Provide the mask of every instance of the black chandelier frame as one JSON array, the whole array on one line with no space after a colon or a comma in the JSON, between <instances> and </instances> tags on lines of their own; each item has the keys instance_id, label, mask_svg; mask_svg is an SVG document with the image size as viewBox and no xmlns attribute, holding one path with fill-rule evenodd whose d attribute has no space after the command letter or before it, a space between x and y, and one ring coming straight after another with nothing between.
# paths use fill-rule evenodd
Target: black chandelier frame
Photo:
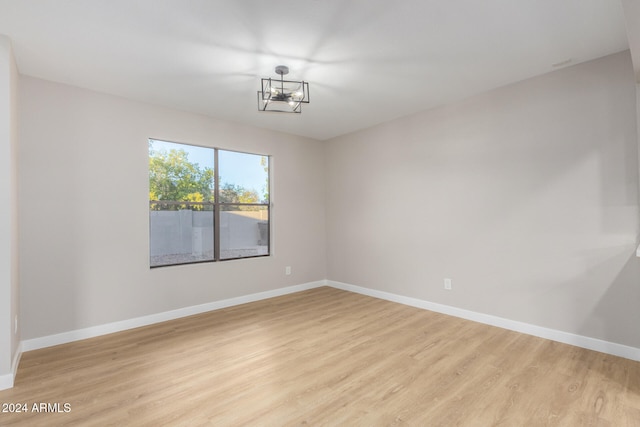
<instances>
[{"instance_id":1,"label":"black chandelier frame","mask_svg":"<svg viewBox=\"0 0 640 427\"><path fill-rule=\"evenodd\" d=\"M266 78L261 78L261 90L257 92L258 98L258 110L265 112L274 112L293 113L300 114L302 111L302 104L309 104L309 86L308 82L304 81L284 80L284 75L288 74L288 67L279 65L276 69L276 73L280 75L280 79Z\"/></svg>"}]
</instances>

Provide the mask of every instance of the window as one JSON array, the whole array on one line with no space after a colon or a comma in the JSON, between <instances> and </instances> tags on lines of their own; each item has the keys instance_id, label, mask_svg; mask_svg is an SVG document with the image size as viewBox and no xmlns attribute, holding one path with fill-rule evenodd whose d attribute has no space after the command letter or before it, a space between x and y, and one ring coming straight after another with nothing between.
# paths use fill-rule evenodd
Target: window
<instances>
[{"instance_id":1,"label":"window","mask_svg":"<svg viewBox=\"0 0 640 427\"><path fill-rule=\"evenodd\" d=\"M269 157L265 156L149 139L149 212L150 234L150 266L153 267L264 256L270 255Z\"/></svg>"}]
</instances>

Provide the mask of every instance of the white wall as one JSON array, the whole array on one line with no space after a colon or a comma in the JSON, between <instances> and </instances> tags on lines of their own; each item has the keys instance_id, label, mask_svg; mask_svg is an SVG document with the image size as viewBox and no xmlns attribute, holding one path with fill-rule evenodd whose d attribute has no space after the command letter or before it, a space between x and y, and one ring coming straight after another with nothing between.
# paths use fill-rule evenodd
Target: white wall
<instances>
[{"instance_id":1,"label":"white wall","mask_svg":"<svg viewBox=\"0 0 640 427\"><path fill-rule=\"evenodd\" d=\"M17 169L18 156L17 113L17 96L18 74L13 56L11 44L8 38L0 35L0 389L13 385L14 358L18 350L20 335L14 329L14 320L18 313L19 290L18 285L18 209L17 196L18 192Z\"/></svg>"},{"instance_id":2,"label":"white wall","mask_svg":"<svg viewBox=\"0 0 640 427\"><path fill-rule=\"evenodd\" d=\"M22 76L20 83L20 209L21 303L24 339L30 339L269 290L325 279L323 145L317 141L233 124L204 117L148 105L33 78ZM151 138L272 155L272 239L273 257L153 269L149 270L148 213L148 142ZM285 266L292 266L292 275L284 276Z\"/></svg>"},{"instance_id":3,"label":"white wall","mask_svg":"<svg viewBox=\"0 0 640 427\"><path fill-rule=\"evenodd\" d=\"M638 194L638 147L636 137L636 102L633 70L628 51L511 85L462 101L331 140L326 147L328 279L397 294L640 348L640 259L634 257L639 229ZM444 277L453 278L453 291L443 290Z\"/></svg>"}]
</instances>

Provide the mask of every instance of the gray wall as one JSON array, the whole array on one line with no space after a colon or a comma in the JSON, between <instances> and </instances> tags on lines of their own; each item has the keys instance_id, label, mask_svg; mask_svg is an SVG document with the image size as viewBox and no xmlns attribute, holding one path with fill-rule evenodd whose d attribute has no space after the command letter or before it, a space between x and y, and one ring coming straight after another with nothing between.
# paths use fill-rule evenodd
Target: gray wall
<instances>
[{"instance_id":1,"label":"gray wall","mask_svg":"<svg viewBox=\"0 0 640 427\"><path fill-rule=\"evenodd\" d=\"M23 76L20 80L20 209L21 303L24 339L34 338L319 280L326 278L325 263L323 145L318 141L246 127L205 117L130 101L121 98ZM272 156L272 256L245 260L149 269L148 137ZM292 275L285 276L285 266L292 266Z\"/></svg>"},{"instance_id":2,"label":"gray wall","mask_svg":"<svg viewBox=\"0 0 640 427\"><path fill-rule=\"evenodd\" d=\"M444 107L413 115L329 141L326 148L326 178L328 279L371 288L640 348L640 260L635 255L639 227L638 194L638 155L634 75L628 51L494 90ZM445 276L453 279L453 291L442 289Z\"/></svg>"},{"instance_id":3,"label":"gray wall","mask_svg":"<svg viewBox=\"0 0 640 427\"><path fill-rule=\"evenodd\" d=\"M19 78L9 39L0 35L0 389L5 385L5 379L11 378L13 360L19 345L20 333L15 331L14 319L18 316L19 308L18 223L18 164L18 110L17 103Z\"/></svg>"},{"instance_id":4,"label":"gray wall","mask_svg":"<svg viewBox=\"0 0 640 427\"><path fill-rule=\"evenodd\" d=\"M199 212L186 209L174 211L150 211L150 236L149 249L151 257L173 254L190 254L194 252L213 252L213 211L207 211ZM194 240L198 247L194 249Z\"/></svg>"},{"instance_id":5,"label":"gray wall","mask_svg":"<svg viewBox=\"0 0 640 427\"><path fill-rule=\"evenodd\" d=\"M565 69L323 143L302 138L250 128L27 77L20 78L20 252L22 339L28 339L326 278L444 304L640 348L640 339L632 327L640 323L640 264L634 256L638 232L638 158L635 87L628 52ZM148 270L147 141L149 137L272 155L273 257ZM453 291L442 290L443 277L453 278ZM292 276L284 276L285 265L294 266ZM74 207L77 213L67 215L67 208Z\"/></svg>"},{"instance_id":6,"label":"gray wall","mask_svg":"<svg viewBox=\"0 0 640 427\"><path fill-rule=\"evenodd\" d=\"M209 252L213 253L214 247L213 211L194 211L187 209L183 209L175 211L150 211L150 257L174 254L187 254ZM254 249L258 246L267 244L261 241L261 235L259 224L268 227L267 221L260 219L262 212L255 212L256 216L249 212L243 213L223 210L220 214L220 231L221 249ZM268 217L265 211L264 218Z\"/></svg>"}]
</instances>

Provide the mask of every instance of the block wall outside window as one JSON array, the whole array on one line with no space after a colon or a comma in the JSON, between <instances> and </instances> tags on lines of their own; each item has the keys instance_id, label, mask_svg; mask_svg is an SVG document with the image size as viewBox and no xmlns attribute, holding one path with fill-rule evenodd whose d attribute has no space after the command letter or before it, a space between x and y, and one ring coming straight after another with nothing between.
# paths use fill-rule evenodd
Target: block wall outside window
<instances>
[{"instance_id":1,"label":"block wall outside window","mask_svg":"<svg viewBox=\"0 0 640 427\"><path fill-rule=\"evenodd\" d=\"M270 255L270 237L269 156L245 153L149 139L149 225L150 267L218 261Z\"/></svg>"}]
</instances>

